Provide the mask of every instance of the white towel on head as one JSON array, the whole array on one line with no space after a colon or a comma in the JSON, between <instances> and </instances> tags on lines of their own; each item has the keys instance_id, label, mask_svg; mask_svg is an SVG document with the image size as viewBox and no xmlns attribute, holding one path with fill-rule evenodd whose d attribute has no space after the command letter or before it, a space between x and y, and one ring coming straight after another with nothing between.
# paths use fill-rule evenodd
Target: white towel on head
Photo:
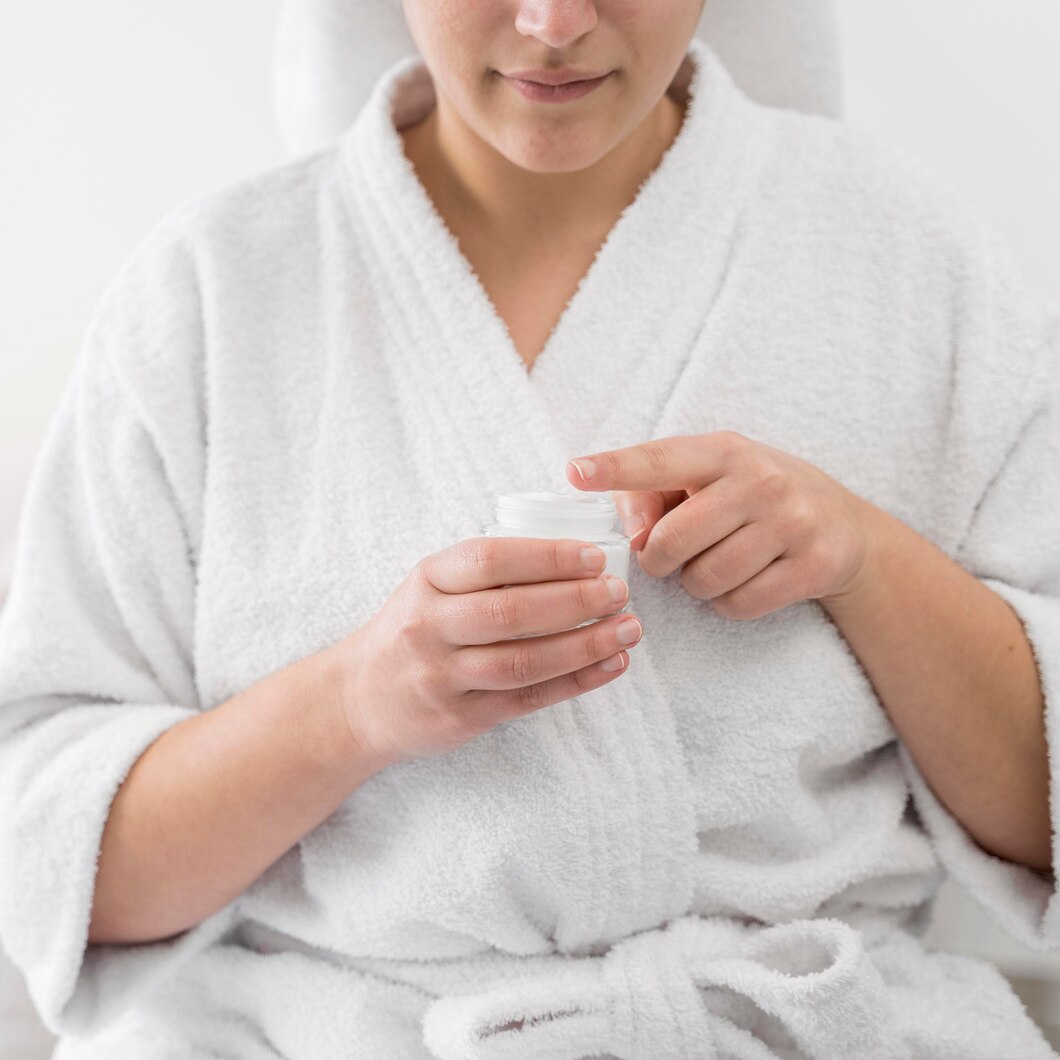
<instances>
[{"instance_id":1,"label":"white towel on head","mask_svg":"<svg viewBox=\"0 0 1060 1060\"><path fill-rule=\"evenodd\" d=\"M390 70L337 148L258 173L184 207L160 224L107 290L30 482L8 606L0 617L0 933L48 1026L64 1036L54 1060L185 1060L189 1057L430 1060L729 1059L1056 1060L1006 981L985 961L926 951L918 938L944 870L952 871L1017 937L1044 950L1060 944L1056 890L1035 873L978 850L953 818L914 789L885 709L836 627L811 600L746 623L724 619L678 583L630 568L631 606L645 626L626 673L609 685L498 726L447 755L403 763L375 774L229 906L181 936L141 946L85 946L96 856L109 801L134 759L163 731L367 622L421 557L476 534L498 491L536 488L574 456L671 435L733 429L803 457L907 523L1005 594L1026 622L1045 680L1053 776L1060 691L1060 497L1055 320L987 226L927 171L831 119L758 106L741 93L711 49L693 40L691 98L680 136L617 223L530 372L401 150L390 104L412 119L430 101L428 72L411 57Z\"/></svg>"},{"instance_id":2,"label":"white towel on head","mask_svg":"<svg viewBox=\"0 0 1060 1060\"><path fill-rule=\"evenodd\" d=\"M277 120L285 144L293 154L312 152L331 144L354 121L380 74L399 59L417 51L398 0L283 0L277 24L274 91ZM757 102L838 117L841 112L841 70L835 0L707 0L696 32L724 62L740 89Z\"/></svg>"}]
</instances>

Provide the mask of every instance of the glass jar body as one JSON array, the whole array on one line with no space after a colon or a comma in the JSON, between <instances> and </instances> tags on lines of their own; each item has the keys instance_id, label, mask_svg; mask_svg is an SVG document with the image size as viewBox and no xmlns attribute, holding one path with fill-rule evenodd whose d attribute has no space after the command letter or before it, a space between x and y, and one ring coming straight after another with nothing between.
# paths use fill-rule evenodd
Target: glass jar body
<instances>
[{"instance_id":1,"label":"glass jar body","mask_svg":"<svg viewBox=\"0 0 1060 1060\"><path fill-rule=\"evenodd\" d=\"M483 536L559 539L573 539L597 546L605 553L606 561L602 574L613 574L628 583L630 555L630 538L616 527L617 513L610 493L587 493L572 491L553 493L515 493L498 495L496 499L495 520L481 525L480 532ZM579 628L600 620L593 618L568 628ZM614 613L626 612L631 604L628 595L625 604Z\"/></svg>"}]
</instances>

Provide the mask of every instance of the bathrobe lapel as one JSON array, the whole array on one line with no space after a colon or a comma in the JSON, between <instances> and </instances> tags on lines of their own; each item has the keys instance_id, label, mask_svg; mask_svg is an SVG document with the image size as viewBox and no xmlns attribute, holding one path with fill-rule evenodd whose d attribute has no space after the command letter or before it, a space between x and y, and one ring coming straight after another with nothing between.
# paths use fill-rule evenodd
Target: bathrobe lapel
<instances>
[{"instance_id":1,"label":"bathrobe lapel","mask_svg":"<svg viewBox=\"0 0 1060 1060\"><path fill-rule=\"evenodd\" d=\"M745 101L708 45L694 39L673 84L691 95L681 132L610 233L529 373L483 287L407 160L395 125L429 104L434 88L415 56L382 82L341 145L343 190L384 322L386 358L401 421L423 427L405 437L410 477L433 522L416 546L433 539L436 547L479 533L479 523L492 519L493 495L502 491L568 488L563 468L570 457L651 439L691 358L710 355L701 345L721 293L760 143L760 123L747 119ZM570 951L652 925L689 908L697 846L694 801L672 710L673 691L651 645L666 629L646 630L622 678L595 691L588 705L577 697L489 733L459 753L491 755L495 766L511 754L511 769L525 768L523 740L543 743L549 761L572 791L591 790L596 776L606 803L608 784L622 787L624 804L639 807L639 816L586 815L585 825L609 834L584 836L584 852L566 868L583 876L579 892L596 896L557 927L557 943ZM672 589L645 575L633 560L628 574L633 602ZM619 871L600 851L628 851L639 870Z\"/></svg>"},{"instance_id":2,"label":"bathrobe lapel","mask_svg":"<svg viewBox=\"0 0 1060 1060\"><path fill-rule=\"evenodd\" d=\"M760 123L741 120L741 100L725 69L708 46L694 38L688 49L699 70L692 69L688 111L678 137L616 223L533 368L529 387L547 408L564 459L652 439L691 356L710 356L702 346L709 319L718 301L732 252L742 205L751 186L750 169L758 153Z\"/></svg>"},{"instance_id":3,"label":"bathrobe lapel","mask_svg":"<svg viewBox=\"0 0 1060 1060\"><path fill-rule=\"evenodd\" d=\"M382 82L341 146L355 218L394 342L395 369L409 381L400 394L412 421L425 424L417 448L425 479L448 492L447 508L466 517L450 531L466 537L471 523L489 520L494 492L568 487L563 468L571 456L650 439L704 330L721 290L756 148L758 123L740 120L745 101L711 49L696 38L674 82L690 94L688 110L678 137L615 224L529 373L485 290L406 158L394 124L434 95L427 73L415 58Z\"/></svg>"}]
</instances>

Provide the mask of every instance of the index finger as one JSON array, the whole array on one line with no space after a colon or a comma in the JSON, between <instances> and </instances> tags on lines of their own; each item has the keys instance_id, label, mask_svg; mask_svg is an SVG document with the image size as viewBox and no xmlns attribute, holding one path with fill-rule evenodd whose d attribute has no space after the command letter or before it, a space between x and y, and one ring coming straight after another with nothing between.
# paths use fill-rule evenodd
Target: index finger
<instances>
[{"instance_id":1,"label":"index finger","mask_svg":"<svg viewBox=\"0 0 1060 1060\"><path fill-rule=\"evenodd\" d=\"M606 566L606 555L602 549L588 542L572 539L481 536L467 539L424 558L421 565L430 582L443 593L465 593L515 584L582 578L600 574Z\"/></svg>"},{"instance_id":2,"label":"index finger","mask_svg":"<svg viewBox=\"0 0 1060 1060\"><path fill-rule=\"evenodd\" d=\"M704 434L669 436L630 446L576 458L579 466L588 461L593 465L593 473L587 478L582 475L573 461L567 463L568 479L582 490L651 491L687 490L691 487L697 488L720 478L732 453L745 439L734 431L722 430Z\"/></svg>"}]
</instances>

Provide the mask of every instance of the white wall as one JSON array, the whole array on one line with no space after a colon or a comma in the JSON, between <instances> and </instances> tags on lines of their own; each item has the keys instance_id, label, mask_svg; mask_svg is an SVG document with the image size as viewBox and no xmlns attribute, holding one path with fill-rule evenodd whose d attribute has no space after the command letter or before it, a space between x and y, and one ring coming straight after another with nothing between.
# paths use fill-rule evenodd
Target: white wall
<instances>
[{"instance_id":1,"label":"white wall","mask_svg":"<svg viewBox=\"0 0 1060 1060\"><path fill-rule=\"evenodd\" d=\"M188 197L285 157L272 121L272 28L280 0L157 0L147 5L129 0L0 0L0 568L27 465L72 365L83 330L103 289L132 248L162 214ZM922 155L977 205L1012 243L1044 297L1060 298L1060 78L1054 54L1060 31L1060 5L1053 0L891 0L886 4L840 0L849 121L873 128ZM942 945L987 954L1009 971L1060 976L1058 957L1027 955L951 888L947 887L933 939Z\"/></svg>"},{"instance_id":2,"label":"white wall","mask_svg":"<svg viewBox=\"0 0 1060 1060\"><path fill-rule=\"evenodd\" d=\"M1056 47L1060 37L1060 4L1052 0L888 0L887 4L853 0L838 0L846 78L847 121L875 129L923 157L978 206L1018 252L1031 277L1049 298L1060 298L1060 68Z\"/></svg>"},{"instance_id":3,"label":"white wall","mask_svg":"<svg viewBox=\"0 0 1060 1060\"><path fill-rule=\"evenodd\" d=\"M72 0L0 0L0 570L4 570L4 556L26 467L71 368L81 336L104 288L137 242L168 209L211 187L284 157L272 113L272 42L277 0L155 0L147 5L130 0L99 0L89 5Z\"/></svg>"}]
</instances>

